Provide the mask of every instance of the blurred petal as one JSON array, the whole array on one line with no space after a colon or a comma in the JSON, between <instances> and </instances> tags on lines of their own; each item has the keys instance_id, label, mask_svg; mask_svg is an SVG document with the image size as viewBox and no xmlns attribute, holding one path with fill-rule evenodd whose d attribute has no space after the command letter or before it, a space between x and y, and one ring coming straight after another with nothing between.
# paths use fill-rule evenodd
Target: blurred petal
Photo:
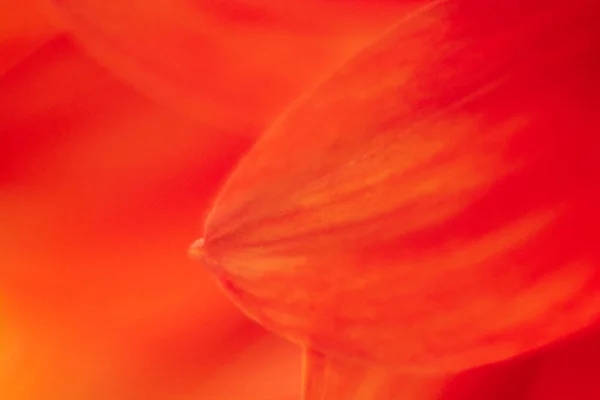
<instances>
[{"instance_id":1,"label":"blurred petal","mask_svg":"<svg viewBox=\"0 0 600 400\"><path fill-rule=\"evenodd\" d=\"M251 1L230 0L222 1L202 1L168 0L110 2L99 0L51 0L61 17L92 54L135 85L156 98L185 107L191 114L220 128L243 131L260 129L308 86L315 83L345 59L378 35L409 7L405 2L331 1L316 0L288 1L271 0Z\"/></svg>"},{"instance_id":2,"label":"blurred petal","mask_svg":"<svg viewBox=\"0 0 600 400\"><path fill-rule=\"evenodd\" d=\"M600 398L600 382L598 378L598 361L600 357L600 330L596 328L576 337L569 341L558 346L545 354L543 361L526 396L526 400L562 400L566 399L591 400Z\"/></svg>"},{"instance_id":3,"label":"blurred petal","mask_svg":"<svg viewBox=\"0 0 600 400\"><path fill-rule=\"evenodd\" d=\"M20 61L32 53L47 41L58 33L59 29L47 15L47 11L43 4L42 0L25 0L17 2L13 0L0 0L0 75L2 75Z\"/></svg>"},{"instance_id":4,"label":"blurred petal","mask_svg":"<svg viewBox=\"0 0 600 400\"><path fill-rule=\"evenodd\" d=\"M506 400L523 400L527 394L545 354L534 354L505 362L472 370L456 375L407 374L372 365L365 365L352 360L333 357L309 350L305 353L304 368L304 384L303 399L308 400L316 399L323 400L351 400L355 399L374 400L400 399L407 400Z\"/></svg>"},{"instance_id":5,"label":"blurred petal","mask_svg":"<svg viewBox=\"0 0 600 400\"><path fill-rule=\"evenodd\" d=\"M351 400L355 399L374 400L392 400L396 399L413 400L434 400L439 392L444 380L443 378L429 378L398 374L382 368L365 366L352 360L330 357L314 351L308 350L304 356L304 381L303 400Z\"/></svg>"},{"instance_id":6,"label":"blurred petal","mask_svg":"<svg viewBox=\"0 0 600 400\"><path fill-rule=\"evenodd\" d=\"M435 400L478 400L482 399L491 400L525 400L529 389L539 368L543 355L538 353L523 356L500 363L493 364L464 372L457 375L448 377L444 382L440 392L436 395Z\"/></svg>"},{"instance_id":7,"label":"blurred petal","mask_svg":"<svg viewBox=\"0 0 600 400\"><path fill-rule=\"evenodd\" d=\"M600 224L597 155L600 148L598 108L598 25L594 19L596 3L592 0L482 2L474 0L458 0L436 3L404 20L391 34L342 69L280 119L237 168L223 190L206 224L204 261L219 277L232 296L252 317L286 337L325 352L413 370L441 371L458 370L512 357L576 331L597 319L600 311L600 284L597 228Z\"/></svg>"},{"instance_id":8,"label":"blurred petal","mask_svg":"<svg viewBox=\"0 0 600 400\"><path fill-rule=\"evenodd\" d=\"M0 79L1 162L0 205L2 251L0 255L0 292L9 322L7 333L15 338L15 353L0 374L0 398L14 400L61 399L110 400L185 398L190 391L199 391L215 372L265 336L263 331L250 323L223 299L206 272L189 262L184 244L198 227L200 217L225 174L252 142L248 138L222 133L167 110L123 84L72 45L68 39L60 38L46 45Z\"/></svg>"},{"instance_id":9,"label":"blurred petal","mask_svg":"<svg viewBox=\"0 0 600 400\"><path fill-rule=\"evenodd\" d=\"M198 389L190 399L207 399L224 400L235 399L278 400L298 400L300 396L300 353L295 347L288 343L270 336L268 336L253 343L229 359L226 367L215 369L209 380Z\"/></svg>"}]
</instances>

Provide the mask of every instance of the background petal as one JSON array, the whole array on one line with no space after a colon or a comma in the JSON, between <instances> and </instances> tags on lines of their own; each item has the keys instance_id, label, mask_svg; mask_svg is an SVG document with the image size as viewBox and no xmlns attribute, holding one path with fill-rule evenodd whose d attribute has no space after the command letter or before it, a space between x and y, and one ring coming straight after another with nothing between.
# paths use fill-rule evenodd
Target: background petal
<instances>
[{"instance_id":1,"label":"background petal","mask_svg":"<svg viewBox=\"0 0 600 400\"><path fill-rule=\"evenodd\" d=\"M518 400L529 399L530 389L539 376L547 359L556 356L555 350L534 353L504 362L470 370L459 374L448 375L411 374L379 368L375 366L356 363L352 360L336 358L313 353L305 361L304 395L303 399L350 400L358 397L375 400L393 400L397 399L414 400L503 400L507 399ZM544 379L539 381L540 386L544 386ZM569 381L563 381L566 387ZM568 397L556 397L564 400Z\"/></svg>"},{"instance_id":2,"label":"background petal","mask_svg":"<svg viewBox=\"0 0 600 400\"><path fill-rule=\"evenodd\" d=\"M544 354L542 362L528 390L527 400L561 400L565 399L592 400L600 398L600 383L598 379L598 360L600 356L600 330L598 325L560 344Z\"/></svg>"},{"instance_id":3,"label":"background petal","mask_svg":"<svg viewBox=\"0 0 600 400\"><path fill-rule=\"evenodd\" d=\"M241 131L260 129L302 92L379 34L409 8L413 2L393 1L380 2L303 0L282 2L275 0L247 1L243 0L209 1L164 0L116 2L97 0L53 0L60 18L92 54L123 77L156 98L185 107L191 114L220 128Z\"/></svg>"},{"instance_id":4,"label":"background petal","mask_svg":"<svg viewBox=\"0 0 600 400\"><path fill-rule=\"evenodd\" d=\"M12 400L63 399L162 399L185 398L192 392L201 392L215 374L230 374L231 379L241 379L239 371L264 367L288 383L295 350L269 337L235 310L214 285L209 275L188 260L187 246L196 235L203 212L225 174L252 142L247 138L220 132L166 109L121 83L94 61L83 55L66 37L60 37L48 43L0 78L0 173L0 240L4 242L0 258L2 313L6 318L5 334L10 351L0 365L0 397ZM237 398L236 386L221 386L223 399ZM272 390L287 394L297 389L283 383ZM256 348L265 350L269 365L263 365ZM229 365L238 373L218 370ZM263 381L252 382L267 389Z\"/></svg>"},{"instance_id":5,"label":"background petal","mask_svg":"<svg viewBox=\"0 0 600 400\"><path fill-rule=\"evenodd\" d=\"M10 0L0 0L0 75L2 75L21 60L29 55L60 31L59 26L52 19L48 17L47 8L42 0L26 0L17 2Z\"/></svg>"}]
</instances>

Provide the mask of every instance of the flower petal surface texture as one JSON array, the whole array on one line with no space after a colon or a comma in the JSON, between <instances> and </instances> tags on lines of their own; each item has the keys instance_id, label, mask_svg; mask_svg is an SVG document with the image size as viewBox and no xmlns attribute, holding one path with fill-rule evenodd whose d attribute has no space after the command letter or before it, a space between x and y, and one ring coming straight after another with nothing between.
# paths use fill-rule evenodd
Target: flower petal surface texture
<instances>
[{"instance_id":1,"label":"flower petal surface texture","mask_svg":"<svg viewBox=\"0 0 600 400\"><path fill-rule=\"evenodd\" d=\"M207 222L203 247L199 250L206 264L217 273L232 297L256 320L290 339L323 352L410 371L456 371L506 359L537 348L594 323L600 314L600 286L598 236L599 167L598 69L600 65L595 1L512 1L497 3L468 0L430 2L405 18L390 33L356 57L315 90L307 94L269 130L238 167L220 195Z\"/></svg>"},{"instance_id":2,"label":"flower petal surface texture","mask_svg":"<svg viewBox=\"0 0 600 400\"><path fill-rule=\"evenodd\" d=\"M401 0L150 0L146 1L0 0L0 379L0 400L300 400L597 400L598 329L582 329L596 319L597 155L597 49L596 6L590 1L510 2ZM188 258L187 247L214 203L205 238L194 251L203 257L209 272ZM215 286L214 275L230 297L258 322L303 346L287 343L242 315ZM266 135L225 183L237 164L266 130ZM572 332L570 338L540 347Z\"/></svg>"},{"instance_id":3,"label":"flower petal surface texture","mask_svg":"<svg viewBox=\"0 0 600 400\"><path fill-rule=\"evenodd\" d=\"M355 360L334 357L310 350L305 354L303 400L354 400L358 398L368 400L394 400L399 398L413 400L503 400L507 399L524 400L548 399L555 400L565 400L574 395L580 400L592 400L598 398L600 387L595 381L596 371L595 363L599 341L598 326L593 329L587 329L570 338L537 351L502 362L476 368L457 374L411 374L362 363Z\"/></svg>"}]
</instances>

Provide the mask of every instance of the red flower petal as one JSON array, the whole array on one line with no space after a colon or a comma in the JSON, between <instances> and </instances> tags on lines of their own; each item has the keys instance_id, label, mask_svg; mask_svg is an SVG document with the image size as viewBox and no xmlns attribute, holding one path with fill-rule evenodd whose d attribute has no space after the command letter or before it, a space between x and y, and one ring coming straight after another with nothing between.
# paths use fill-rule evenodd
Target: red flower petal
<instances>
[{"instance_id":1,"label":"red flower petal","mask_svg":"<svg viewBox=\"0 0 600 400\"><path fill-rule=\"evenodd\" d=\"M302 91L379 34L408 7L401 2L370 3L366 1L336 2L317 0L286 1L266 0L252 2L235 0L215 1L152 0L113 3L101 0L55 0L56 8L67 24L90 52L128 80L151 95L186 108L193 115L221 128L243 131L260 129Z\"/></svg>"},{"instance_id":2,"label":"red flower petal","mask_svg":"<svg viewBox=\"0 0 600 400\"><path fill-rule=\"evenodd\" d=\"M327 353L345 355L388 365L421 370L456 370L503 359L540 346L590 324L600 313L600 284L597 227L600 223L597 156L600 145L598 137L598 26L594 18L596 1L511 1L499 3L459 0L440 2L404 20L389 36L357 58L281 118L238 168L223 191L206 226L205 258L239 304L263 324L294 340Z\"/></svg>"},{"instance_id":3,"label":"red flower petal","mask_svg":"<svg viewBox=\"0 0 600 400\"><path fill-rule=\"evenodd\" d=\"M262 360L243 361L244 353L259 344L285 350L271 356L280 363L287 361L291 350L265 337L264 332L251 324L219 294L207 273L186 259L184 243L192 234L223 177L250 144L249 137L221 133L168 110L131 89L83 54L66 37L52 41L0 78L0 211L2 250L0 254L0 292L2 325L0 329L0 398L10 400L49 399L122 400L187 398L189 393L213 392L208 382L217 374L231 374L226 368L252 368ZM240 398L234 386L221 394ZM284 383L277 390L290 393Z\"/></svg>"},{"instance_id":4,"label":"red flower petal","mask_svg":"<svg viewBox=\"0 0 600 400\"><path fill-rule=\"evenodd\" d=\"M600 398L600 383L598 379L598 366L597 362L600 357L600 332L597 328L593 331L585 332L585 335L579 335L568 342L562 343L543 355L542 362L528 391L527 400L562 400L566 399L593 400Z\"/></svg>"},{"instance_id":5,"label":"red flower petal","mask_svg":"<svg viewBox=\"0 0 600 400\"><path fill-rule=\"evenodd\" d=\"M393 400L397 399L418 400L491 400L524 399L546 354L535 354L465 372L458 375L426 375L402 373L374 365L365 365L352 360L324 355L313 351L309 351L305 354L304 367L304 381L303 400L351 400L355 399L376 400Z\"/></svg>"},{"instance_id":6,"label":"red flower petal","mask_svg":"<svg viewBox=\"0 0 600 400\"><path fill-rule=\"evenodd\" d=\"M365 366L350 360L329 357L314 351L309 351L305 354L304 365L304 373L305 379L303 387L303 400L351 400L355 399L376 400L392 400L401 398L411 400L434 400L439 393L444 381L443 377L427 378L398 374L382 368Z\"/></svg>"},{"instance_id":7,"label":"red flower petal","mask_svg":"<svg viewBox=\"0 0 600 400\"><path fill-rule=\"evenodd\" d=\"M31 54L48 40L54 36L59 32L59 28L48 17L42 1L38 0L27 0L16 2L12 0L0 0L0 75L4 74L19 62Z\"/></svg>"}]
</instances>

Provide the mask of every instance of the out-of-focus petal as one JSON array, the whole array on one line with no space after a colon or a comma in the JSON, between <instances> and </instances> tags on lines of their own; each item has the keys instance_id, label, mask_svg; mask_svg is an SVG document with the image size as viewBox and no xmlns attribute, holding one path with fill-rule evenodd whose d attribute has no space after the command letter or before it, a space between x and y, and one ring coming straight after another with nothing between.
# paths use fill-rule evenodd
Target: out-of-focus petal
<instances>
[{"instance_id":1,"label":"out-of-focus petal","mask_svg":"<svg viewBox=\"0 0 600 400\"><path fill-rule=\"evenodd\" d=\"M403 373L373 365L366 365L354 360L334 357L308 350L304 362L304 381L303 400L352 400L358 398L372 400L392 400L396 399L415 400L503 400L507 399L524 400L538 371L538 367L546 354L533 354L508 361L475 369L456 375L436 375Z\"/></svg>"},{"instance_id":2,"label":"out-of-focus petal","mask_svg":"<svg viewBox=\"0 0 600 400\"><path fill-rule=\"evenodd\" d=\"M14 400L60 399L113 400L186 398L188 392L200 390L214 372L263 337L265 332L245 320L220 294L205 271L188 261L185 243L198 227L202 213L226 173L251 143L250 138L221 133L167 110L118 81L94 61L85 56L65 38L53 40L0 79L1 162L0 209L2 251L0 255L0 296L10 322L6 330L15 338L14 356L0 375L0 398Z\"/></svg>"},{"instance_id":3,"label":"out-of-focus petal","mask_svg":"<svg viewBox=\"0 0 600 400\"><path fill-rule=\"evenodd\" d=\"M304 369L303 400L350 400L354 399L391 400L400 398L408 400L434 400L440 392L445 382L445 377L415 376L400 374L381 367L364 365L353 360L333 357L309 350L304 356Z\"/></svg>"},{"instance_id":4,"label":"out-of-focus petal","mask_svg":"<svg viewBox=\"0 0 600 400\"><path fill-rule=\"evenodd\" d=\"M403 21L393 32L349 64L280 119L240 164L218 199L206 226L205 247L198 252L238 303L254 318L289 338L322 351L415 370L456 370L504 359L545 344L588 325L598 317L600 310L600 255L596 237L600 220L597 158L599 139L598 25L594 18L597 2L589 0L571 2L522 0L495 2L458 0L441 2Z\"/></svg>"},{"instance_id":5,"label":"out-of-focus petal","mask_svg":"<svg viewBox=\"0 0 600 400\"><path fill-rule=\"evenodd\" d=\"M99 0L52 0L61 18L89 51L109 67L152 96L184 107L195 116L220 128L241 131L260 129L298 95L379 34L414 2L325 1L321 0L281 1L276 0L244 1L237 0L211 1L164 0L115 2Z\"/></svg>"},{"instance_id":6,"label":"out-of-focus petal","mask_svg":"<svg viewBox=\"0 0 600 400\"><path fill-rule=\"evenodd\" d=\"M498 363L488 365L461 373L457 375L446 377L439 391L432 400L477 400L481 399L492 400L503 400L507 399L518 400L524 400L539 368L543 354L535 353Z\"/></svg>"},{"instance_id":7,"label":"out-of-focus petal","mask_svg":"<svg viewBox=\"0 0 600 400\"><path fill-rule=\"evenodd\" d=\"M41 0L26 0L22 1L6 0L0 0L0 75L3 74L23 59L32 53L59 32L59 28L48 16L47 10Z\"/></svg>"},{"instance_id":8,"label":"out-of-focus petal","mask_svg":"<svg viewBox=\"0 0 600 400\"><path fill-rule=\"evenodd\" d=\"M266 336L251 344L241 351L228 358L227 367L216 368L204 384L195 391L188 399L209 399L224 400L249 398L259 400L300 400L300 353L294 345L272 336Z\"/></svg>"},{"instance_id":9,"label":"out-of-focus petal","mask_svg":"<svg viewBox=\"0 0 600 400\"><path fill-rule=\"evenodd\" d=\"M598 361L600 357L600 330L596 328L576 336L569 341L554 348L545 355L532 383L526 393L525 400L562 400L566 399L593 400L600 398L600 384L598 380Z\"/></svg>"}]
</instances>

